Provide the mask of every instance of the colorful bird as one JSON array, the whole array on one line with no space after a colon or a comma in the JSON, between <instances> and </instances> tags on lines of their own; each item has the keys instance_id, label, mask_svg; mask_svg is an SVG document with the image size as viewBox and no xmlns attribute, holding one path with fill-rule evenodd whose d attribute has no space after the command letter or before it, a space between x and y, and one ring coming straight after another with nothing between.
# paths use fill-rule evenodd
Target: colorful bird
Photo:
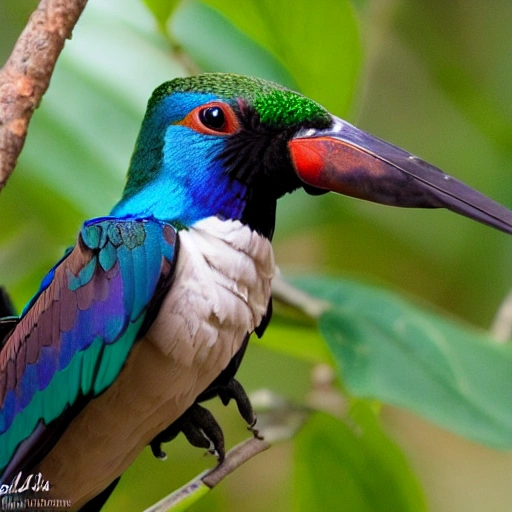
<instances>
[{"instance_id":1,"label":"colorful bird","mask_svg":"<svg viewBox=\"0 0 512 512\"><path fill-rule=\"evenodd\" d=\"M73 509L98 510L123 472L148 444L157 456L163 456L160 445L183 431L192 444L210 449L222 461L225 452L222 431L210 413L198 403L217 395L226 404L233 398L256 436L255 416L241 385L234 378L251 334L262 335L271 317L271 282L275 271L271 244L278 198L301 187L313 195L332 191L389 205L430 208L444 207L512 234L512 212L415 156L355 128L306 97L264 80L229 74L207 74L165 82L152 94L134 151L123 196L108 216L85 221L76 243L49 272L19 318L0 320L1 351L0 356L0 480L5 487L29 475L41 473L53 496L71 500ZM12 311L4 298L3 313Z\"/></svg>"}]
</instances>

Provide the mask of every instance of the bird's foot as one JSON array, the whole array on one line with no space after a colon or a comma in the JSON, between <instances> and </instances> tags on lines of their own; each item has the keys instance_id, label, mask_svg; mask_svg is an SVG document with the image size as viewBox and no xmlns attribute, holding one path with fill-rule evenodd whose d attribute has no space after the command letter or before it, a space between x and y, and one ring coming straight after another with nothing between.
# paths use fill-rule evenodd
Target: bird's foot
<instances>
[{"instance_id":1,"label":"bird's foot","mask_svg":"<svg viewBox=\"0 0 512 512\"><path fill-rule=\"evenodd\" d=\"M206 449L211 454L217 457L219 464L223 462L225 454L224 436L221 427L210 412L196 402L179 418L152 440L150 446L153 454L157 459L166 460L166 454L162 449L162 444L173 440L181 431L192 446ZM226 384L216 387L214 393L218 395L224 405L228 405L231 399L235 401L240 414L247 424L247 428L255 438L264 439L256 427L257 419L248 396L240 383L232 377ZM208 398L214 397L213 392Z\"/></svg>"},{"instance_id":2,"label":"bird's foot","mask_svg":"<svg viewBox=\"0 0 512 512\"><path fill-rule=\"evenodd\" d=\"M260 440L264 440L264 436L261 434L257 428L255 428L255 425L257 421L257 418L255 418L254 423L247 426L247 429L254 435L252 436Z\"/></svg>"},{"instance_id":3,"label":"bird's foot","mask_svg":"<svg viewBox=\"0 0 512 512\"><path fill-rule=\"evenodd\" d=\"M166 455L161 448L162 443L171 441L181 432L183 433L190 444L196 447L207 449L208 453L216 456L220 465L223 461L225 456L225 451L224 438L222 430L212 414L205 408L195 403L177 420L166 429L156 436L150 444L151 449L154 456L160 459L165 459Z\"/></svg>"},{"instance_id":4,"label":"bird's foot","mask_svg":"<svg viewBox=\"0 0 512 512\"><path fill-rule=\"evenodd\" d=\"M189 416L182 429L182 431L187 439L192 445L197 447L206 448L208 452L217 457L219 463L223 462L225 455L224 435L220 426L209 410L195 403L189 410Z\"/></svg>"},{"instance_id":5,"label":"bird's foot","mask_svg":"<svg viewBox=\"0 0 512 512\"><path fill-rule=\"evenodd\" d=\"M255 438L259 439L263 439L263 437L255 427L257 422L257 418L255 414L251 403L243 387L236 379L232 378L228 383L219 390L219 397L224 405L228 405L229 401L233 399L237 405L240 414L245 421L246 421L248 430L252 433Z\"/></svg>"}]
</instances>

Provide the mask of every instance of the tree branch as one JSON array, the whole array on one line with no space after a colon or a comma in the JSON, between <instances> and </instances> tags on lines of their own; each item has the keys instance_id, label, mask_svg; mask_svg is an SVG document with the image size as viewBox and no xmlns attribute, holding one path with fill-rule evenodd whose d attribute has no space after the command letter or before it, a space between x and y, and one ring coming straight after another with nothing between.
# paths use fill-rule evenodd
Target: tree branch
<instances>
[{"instance_id":1,"label":"tree branch","mask_svg":"<svg viewBox=\"0 0 512 512\"><path fill-rule=\"evenodd\" d=\"M47 89L58 57L63 48L66 39L71 38L71 33L88 0L41 0L38 7L31 16L16 44L11 55L0 72L0 190L4 187L16 164L24 144L30 119Z\"/></svg>"},{"instance_id":2,"label":"tree branch","mask_svg":"<svg viewBox=\"0 0 512 512\"><path fill-rule=\"evenodd\" d=\"M170 494L144 512L165 512L173 510L185 510L184 505L193 503L200 499L218 484L222 480L245 462L270 447L270 442L256 438L250 438L231 449L226 455L225 461L210 471L203 473L178 490Z\"/></svg>"},{"instance_id":3,"label":"tree branch","mask_svg":"<svg viewBox=\"0 0 512 512\"><path fill-rule=\"evenodd\" d=\"M278 270L272 282L272 297L276 300L295 308L312 318L317 319L325 312L332 308L332 305L327 301L313 297L284 280L279 271Z\"/></svg>"},{"instance_id":4,"label":"tree branch","mask_svg":"<svg viewBox=\"0 0 512 512\"><path fill-rule=\"evenodd\" d=\"M311 410L306 407L290 403L278 395L266 390L261 390L251 395L251 400L257 409L259 409L257 426L259 431L264 434L264 439L251 438L237 445L227 453L224 461L211 470L202 473L179 489L173 492L149 508L144 512L181 512L204 497L208 493L227 476L246 462L276 443L292 439L302 427L309 417Z\"/></svg>"}]
</instances>

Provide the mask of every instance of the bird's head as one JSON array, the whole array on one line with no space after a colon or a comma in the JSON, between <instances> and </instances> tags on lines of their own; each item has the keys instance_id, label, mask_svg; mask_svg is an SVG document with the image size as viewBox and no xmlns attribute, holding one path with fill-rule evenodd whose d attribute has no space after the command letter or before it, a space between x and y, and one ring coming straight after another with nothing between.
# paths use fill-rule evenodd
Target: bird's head
<instances>
[{"instance_id":1,"label":"bird's head","mask_svg":"<svg viewBox=\"0 0 512 512\"><path fill-rule=\"evenodd\" d=\"M267 237L271 237L274 230L276 202L279 197L302 186L308 193L315 194L332 191L389 205L426 208L445 207L512 234L512 212L411 154L364 132L331 114L316 102L271 82L238 75L218 73L176 79L157 88L151 97L134 152L123 197L113 211L114 215L153 216L187 226L209 216L240 220Z\"/></svg>"}]
</instances>

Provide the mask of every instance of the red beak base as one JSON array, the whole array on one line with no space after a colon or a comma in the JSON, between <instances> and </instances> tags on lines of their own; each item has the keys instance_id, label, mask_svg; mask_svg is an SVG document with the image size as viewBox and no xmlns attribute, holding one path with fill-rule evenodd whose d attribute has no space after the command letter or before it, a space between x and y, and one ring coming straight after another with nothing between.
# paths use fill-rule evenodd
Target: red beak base
<instances>
[{"instance_id":1,"label":"red beak base","mask_svg":"<svg viewBox=\"0 0 512 512\"><path fill-rule=\"evenodd\" d=\"M312 138L301 138L290 141L289 146L290 153L298 176L304 183L319 188L358 198L387 204L396 205L396 197L385 198L389 187L388 179L393 179L394 183L393 188L401 185L397 183L397 178L402 178L401 186L406 186L407 176L397 176L395 172L390 173L388 164L370 155L363 150L344 141L327 136ZM424 206L415 202L414 206ZM427 207L431 205L423 205Z\"/></svg>"},{"instance_id":2,"label":"red beak base","mask_svg":"<svg viewBox=\"0 0 512 512\"><path fill-rule=\"evenodd\" d=\"M333 117L333 125L329 130L305 130L297 134L288 144L291 159L298 177L305 184L316 188L330 191L391 206L433 208L445 207L460 214L512 234L512 211L494 201L430 164L400 148L362 131L340 119Z\"/></svg>"}]
</instances>

